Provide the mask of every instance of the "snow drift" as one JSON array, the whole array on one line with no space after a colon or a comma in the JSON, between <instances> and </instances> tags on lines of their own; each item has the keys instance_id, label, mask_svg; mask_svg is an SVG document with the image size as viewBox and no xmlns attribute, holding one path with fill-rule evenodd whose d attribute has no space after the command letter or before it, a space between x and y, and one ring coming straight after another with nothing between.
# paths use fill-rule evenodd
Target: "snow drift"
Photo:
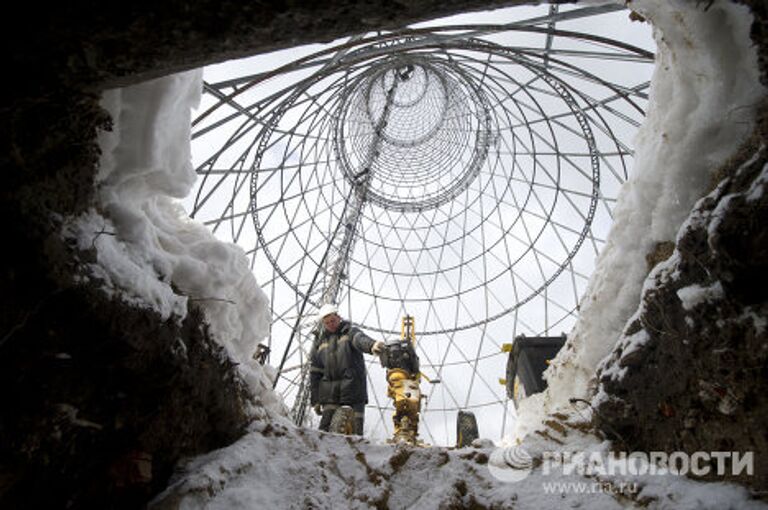
<instances>
[{"instance_id":1,"label":"snow drift","mask_svg":"<svg viewBox=\"0 0 768 510\"><path fill-rule=\"evenodd\" d=\"M639 307L642 287L649 271L646 255L660 242L673 241L683 221L710 184L711 175L736 149L753 128L752 109L766 92L759 82L757 57L749 36L752 19L748 7L728 2L718 2L706 9L703 3L678 0L637 0L629 5L652 22L658 48L646 120L637 135L633 173L623 188L614 211L614 223L582 301L580 316L565 346L546 373L549 387L546 392L521 406L516 433L518 439L540 424L546 415L558 411L573 411L569 398L589 398L596 367L612 351L628 320Z\"/></svg>"},{"instance_id":2,"label":"snow drift","mask_svg":"<svg viewBox=\"0 0 768 510\"><path fill-rule=\"evenodd\" d=\"M237 246L219 241L203 226L191 220L176 200L189 194L196 177L190 155L191 109L199 103L202 87L202 72L197 70L150 81L136 86L105 92L102 103L113 119L113 130L100 133L101 163L95 184L98 190L96 207L65 225L65 235L76 238L81 249L96 249L97 263L88 265L86 278L100 279L106 292L138 306L154 309L163 320L181 320L186 316L188 303L192 301L203 309L214 338L224 346L253 393L267 409L279 414L283 404L271 388L271 380L252 356L258 342L267 334L270 322L267 297L256 283L243 250Z\"/></svg>"}]
</instances>

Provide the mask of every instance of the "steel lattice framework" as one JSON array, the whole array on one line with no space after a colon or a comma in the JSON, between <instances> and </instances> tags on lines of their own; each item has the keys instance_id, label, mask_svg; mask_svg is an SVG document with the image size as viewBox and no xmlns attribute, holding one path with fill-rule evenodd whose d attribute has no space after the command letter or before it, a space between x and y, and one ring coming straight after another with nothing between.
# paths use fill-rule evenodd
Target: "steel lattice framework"
<instances>
[{"instance_id":1,"label":"steel lattice framework","mask_svg":"<svg viewBox=\"0 0 768 510\"><path fill-rule=\"evenodd\" d=\"M265 72L205 83L204 107L193 123L193 143L199 180L191 212L222 238L243 246L259 282L271 298L273 320L270 341L279 375L276 385L293 407L295 421L306 423L305 359L311 343L307 336L314 312L325 301L339 302L343 315L381 339L399 336L401 316L416 316L417 348L425 371L444 382L425 389L424 435L429 442L451 443L454 414L459 409L474 409L483 428L488 417L489 436L504 435L508 408L504 389L496 379L503 377L505 358L499 348L517 335L558 334L573 326L580 297L611 222L611 210L631 164L630 140L643 118L653 59L651 52L597 33L561 29L564 24L596 19L609 23L626 22L627 12L612 4L564 11L549 5L541 15L503 25L453 25L363 35L320 50ZM383 371L370 362L368 433L383 437L390 429Z\"/></svg>"}]
</instances>

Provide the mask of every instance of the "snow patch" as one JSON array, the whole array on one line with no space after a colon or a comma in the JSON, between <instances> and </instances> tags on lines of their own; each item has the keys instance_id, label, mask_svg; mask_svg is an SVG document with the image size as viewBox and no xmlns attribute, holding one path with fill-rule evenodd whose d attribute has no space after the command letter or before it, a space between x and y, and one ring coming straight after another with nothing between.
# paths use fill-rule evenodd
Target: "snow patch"
<instances>
[{"instance_id":1,"label":"snow patch","mask_svg":"<svg viewBox=\"0 0 768 510\"><path fill-rule=\"evenodd\" d=\"M740 322L751 321L755 330L756 337L765 333L766 329L768 326L768 319L763 313L762 315L755 312L751 307L747 307L738 319Z\"/></svg>"},{"instance_id":2,"label":"snow patch","mask_svg":"<svg viewBox=\"0 0 768 510\"><path fill-rule=\"evenodd\" d=\"M713 239L718 231L723 218L727 215L728 208L730 209L732 200L738 195L737 193L727 195L720 200L714 210L708 215L711 217L711 221L707 227L708 239Z\"/></svg>"},{"instance_id":3,"label":"snow patch","mask_svg":"<svg viewBox=\"0 0 768 510\"><path fill-rule=\"evenodd\" d=\"M517 409L517 418L514 423L514 428L511 440L506 442L510 444L516 444L520 442L532 432L542 427L542 424L546 417L543 413L543 403L544 393L534 393L521 400L518 404Z\"/></svg>"},{"instance_id":4,"label":"snow patch","mask_svg":"<svg viewBox=\"0 0 768 510\"><path fill-rule=\"evenodd\" d=\"M682 288L677 291L677 295L681 302L684 309L688 311L703 303L715 301L722 299L724 295L724 290L720 281L718 281L711 285L706 287L695 284Z\"/></svg>"},{"instance_id":5,"label":"snow patch","mask_svg":"<svg viewBox=\"0 0 768 510\"><path fill-rule=\"evenodd\" d=\"M157 310L163 320L174 319L180 322L185 317L187 308L187 297L175 294L168 281L159 274L156 266L143 250L135 245L124 242L118 235L118 230L111 220L90 209L75 220L64 224L62 233L67 238L75 239L80 250L95 250L96 263L86 264L83 280L97 280L101 282L102 288L108 296L117 298L131 305Z\"/></svg>"},{"instance_id":6,"label":"snow patch","mask_svg":"<svg viewBox=\"0 0 768 510\"><path fill-rule=\"evenodd\" d=\"M638 350L647 343L650 337L646 330L642 329L631 335L627 336L622 339L623 352L622 357L624 357Z\"/></svg>"},{"instance_id":7,"label":"snow patch","mask_svg":"<svg viewBox=\"0 0 768 510\"><path fill-rule=\"evenodd\" d=\"M768 164L763 166L760 174L751 185L747 193L746 200L747 202L751 202L759 200L764 194L765 188L768 183Z\"/></svg>"}]
</instances>

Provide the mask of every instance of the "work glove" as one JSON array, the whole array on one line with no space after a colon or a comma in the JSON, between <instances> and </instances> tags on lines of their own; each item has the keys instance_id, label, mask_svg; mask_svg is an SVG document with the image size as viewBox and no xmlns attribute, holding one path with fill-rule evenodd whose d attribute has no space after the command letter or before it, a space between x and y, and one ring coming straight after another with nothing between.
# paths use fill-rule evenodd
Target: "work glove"
<instances>
[{"instance_id":1,"label":"work glove","mask_svg":"<svg viewBox=\"0 0 768 510\"><path fill-rule=\"evenodd\" d=\"M318 403L313 406L314 412L318 415L322 415L322 405Z\"/></svg>"},{"instance_id":2,"label":"work glove","mask_svg":"<svg viewBox=\"0 0 768 510\"><path fill-rule=\"evenodd\" d=\"M384 342L380 341L376 341L372 347L370 352L374 355L379 355L382 351L385 345Z\"/></svg>"}]
</instances>

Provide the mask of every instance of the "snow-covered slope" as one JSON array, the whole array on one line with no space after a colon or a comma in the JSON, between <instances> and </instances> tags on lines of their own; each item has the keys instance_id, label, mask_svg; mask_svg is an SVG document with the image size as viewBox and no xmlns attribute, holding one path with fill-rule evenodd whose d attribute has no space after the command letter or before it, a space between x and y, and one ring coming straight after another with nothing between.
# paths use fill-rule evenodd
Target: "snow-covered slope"
<instances>
[{"instance_id":1,"label":"snow-covered slope","mask_svg":"<svg viewBox=\"0 0 768 510\"><path fill-rule=\"evenodd\" d=\"M187 509L276 508L368 509L373 508L412 509L469 508L527 509L587 508L591 509L650 508L698 510L734 508L745 509L766 507L750 500L745 488L717 483L699 483L680 476L603 476L563 474L562 469L554 468L547 475L541 468L517 470L503 467L503 451L488 444L463 449L398 447L372 443L364 439L259 423L252 432L232 446L192 460L172 485L149 505L155 510ZM569 428L568 446L559 443L565 436L549 440L540 438L528 442L528 449L534 457L544 451L555 452L580 446L586 452L606 452L608 445Z\"/></svg>"},{"instance_id":2,"label":"snow-covered slope","mask_svg":"<svg viewBox=\"0 0 768 510\"><path fill-rule=\"evenodd\" d=\"M196 177L190 155L191 110L199 103L202 87L202 72L197 70L150 81L136 86L105 92L102 102L113 118L113 130L100 133L102 157L96 184L98 191L96 208L66 224L64 234L77 240L81 250L95 249L98 262L87 265L85 278L100 279L106 292L138 306L153 309L165 320L182 320L186 315L189 300L203 308L214 338L224 346L254 395L273 416L282 414L283 404L271 388L271 381L264 369L252 357L258 341L266 335L270 322L267 297L257 284L242 248L218 240L203 226L191 220L176 201L189 193Z\"/></svg>"},{"instance_id":3,"label":"snow-covered slope","mask_svg":"<svg viewBox=\"0 0 768 510\"><path fill-rule=\"evenodd\" d=\"M735 150L752 129L754 107L766 92L759 82L756 51L749 37L752 16L747 6L719 0L707 9L707 3L676 0L635 0L629 5L652 22L658 48L647 117L636 138L634 166L631 177L624 186L614 211L614 223L582 301L579 318L565 346L547 372L548 391L522 406L516 434L520 438L540 423L548 413L573 411L569 399L575 397L584 398L590 395L596 367L613 349L625 325L639 305L642 287L649 270L646 255L652 252L657 243L674 240L678 230L697 200L705 193L712 174Z\"/></svg>"}]
</instances>

